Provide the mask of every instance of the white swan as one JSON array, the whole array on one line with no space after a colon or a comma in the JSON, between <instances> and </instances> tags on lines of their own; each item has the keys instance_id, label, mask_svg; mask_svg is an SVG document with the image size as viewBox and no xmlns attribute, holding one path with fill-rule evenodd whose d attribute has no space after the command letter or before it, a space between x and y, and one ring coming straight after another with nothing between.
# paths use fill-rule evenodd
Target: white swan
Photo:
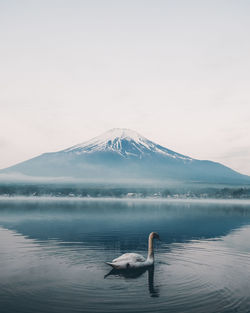
<instances>
[{"instance_id":1,"label":"white swan","mask_svg":"<svg viewBox=\"0 0 250 313\"><path fill-rule=\"evenodd\" d=\"M146 260L142 255L134 253L126 253L115 259L111 262L107 262L105 263L109 265L116 269L135 269L150 266L154 264L154 256L153 239L157 239L160 240L160 239L159 235L155 232L151 232L148 239L148 255Z\"/></svg>"}]
</instances>

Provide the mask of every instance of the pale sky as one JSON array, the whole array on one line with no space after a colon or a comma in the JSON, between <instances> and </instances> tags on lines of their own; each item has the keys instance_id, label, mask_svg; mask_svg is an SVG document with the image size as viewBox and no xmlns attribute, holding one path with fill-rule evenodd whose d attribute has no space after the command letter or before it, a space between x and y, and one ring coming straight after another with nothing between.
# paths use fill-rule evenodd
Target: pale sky
<instances>
[{"instance_id":1,"label":"pale sky","mask_svg":"<svg viewBox=\"0 0 250 313\"><path fill-rule=\"evenodd\" d=\"M250 0L233 0L101 0L0 0L0 168L4 168L46 152L58 151L89 139L115 127L129 128L137 131L149 139L177 152L199 159L207 159L219 162L250 176Z\"/></svg>"}]
</instances>

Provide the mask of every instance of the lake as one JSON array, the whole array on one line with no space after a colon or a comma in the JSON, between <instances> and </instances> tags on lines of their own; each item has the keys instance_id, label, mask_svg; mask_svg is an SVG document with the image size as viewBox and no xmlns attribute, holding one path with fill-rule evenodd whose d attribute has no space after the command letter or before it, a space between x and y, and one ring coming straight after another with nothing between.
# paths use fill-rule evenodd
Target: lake
<instances>
[{"instance_id":1,"label":"lake","mask_svg":"<svg viewBox=\"0 0 250 313\"><path fill-rule=\"evenodd\" d=\"M116 312L203 312L250 312L250 204L244 203L194 201L126 200L97 200L13 199L7 200L1 199L0 204L0 303L1 313L31 313ZM110 273L110 267L104 263L126 252L136 252L146 256L148 235L152 231L158 232L162 240L155 242L155 267L138 273Z\"/></svg>"}]
</instances>

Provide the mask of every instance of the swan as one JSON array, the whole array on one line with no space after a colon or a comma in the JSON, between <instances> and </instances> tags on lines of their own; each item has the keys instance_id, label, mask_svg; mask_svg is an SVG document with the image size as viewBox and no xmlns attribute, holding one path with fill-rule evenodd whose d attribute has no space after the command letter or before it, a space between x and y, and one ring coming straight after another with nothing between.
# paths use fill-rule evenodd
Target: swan
<instances>
[{"instance_id":1,"label":"swan","mask_svg":"<svg viewBox=\"0 0 250 313\"><path fill-rule=\"evenodd\" d=\"M146 260L142 255L134 253L126 253L115 259L110 262L106 262L107 265L111 266L115 269L136 269L150 266L154 264L154 255L153 240L156 239L160 240L159 234L155 232L151 232L149 235L148 242L148 255Z\"/></svg>"}]
</instances>

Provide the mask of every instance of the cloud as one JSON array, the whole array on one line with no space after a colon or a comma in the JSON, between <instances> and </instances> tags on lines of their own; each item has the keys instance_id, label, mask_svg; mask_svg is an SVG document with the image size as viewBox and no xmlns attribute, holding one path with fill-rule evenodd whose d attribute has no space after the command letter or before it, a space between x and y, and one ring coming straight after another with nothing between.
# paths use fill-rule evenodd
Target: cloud
<instances>
[{"instance_id":1,"label":"cloud","mask_svg":"<svg viewBox=\"0 0 250 313\"><path fill-rule=\"evenodd\" d=\"M77 180L71 177L42 177L36 176L38 177L30 176L16 172L11 172L13 173L6 173L0 174L0 182L35 182L33 183L40 182L64 182L76 181Z\"/></svg>"}]
</instances>

